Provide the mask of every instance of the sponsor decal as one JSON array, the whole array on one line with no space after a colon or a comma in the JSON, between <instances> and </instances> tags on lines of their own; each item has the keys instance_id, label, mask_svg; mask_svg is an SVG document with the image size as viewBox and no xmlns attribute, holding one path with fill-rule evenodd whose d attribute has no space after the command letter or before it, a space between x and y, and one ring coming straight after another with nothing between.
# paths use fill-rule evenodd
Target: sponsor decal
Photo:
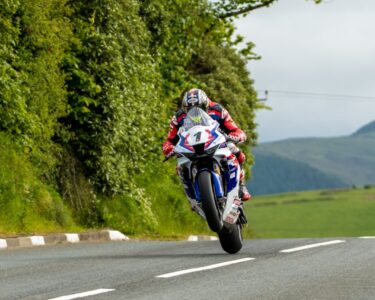
<instances>
[{"instance_id":1,"label":"sponsor decal","mask_svg":"<svg viewBox=\"0 0 375 300\"><path fill-rule=\"evenodd\" d=\"M187 102L190 107L190 105L193 106L197 103L200 101L196 98L194 97L193 97L189 99L188 98Z\"/></svg>"},{"instance_id":2,"label":"sponsor decal","mask_svg":"<svg viewBox=\"0 0 375 300\"><path fill-rule=\"evenodd\" d=\"M200 115L198 116L190 116L191 120L196 123L199 123L200 122L202 117Z\"/></svg>"},{"instance_id":3,"label":"sponsor decal","mask_svg":"<svg viewBox=\"0 0 375 300\"><path fill-rule=\"evenodd\" d=\"M238 212L233 210L232 211L231 210L229 214L232 216L234 217L232 218L236 218L238 216Z\"/></svg>"},{"instance_id":4,"label":"sponsor decal","mask_svg":"<svg viewBox=\"0 0 375 300\"><path fill-rule=\"evenodd\" d=\"M229 216L228 215L225 219L225 220L227 223L234 224L234 218L233 218Z\"/></svg>"}]
</instances>

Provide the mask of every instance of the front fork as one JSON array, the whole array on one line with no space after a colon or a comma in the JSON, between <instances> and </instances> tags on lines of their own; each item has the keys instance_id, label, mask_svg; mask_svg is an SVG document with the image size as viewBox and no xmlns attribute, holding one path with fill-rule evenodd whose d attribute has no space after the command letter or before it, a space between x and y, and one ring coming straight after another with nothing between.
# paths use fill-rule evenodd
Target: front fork
<instances>
[{"instance_id":1,"label":"front fork","mask_svg":"<svg viewBox=\"0 0 375 300\"><path fill-rule=\"evenodd\" d=\"M196 211L201 217L206 218L202 209L199 185L196 179L199 172L204 170L211 172L213 191L218 204L219 211L222 216L224 221L230 224L234 224L241 215L245 215L241 211L241 202L238 196L238 189L240 176L239 175L241 168L233 153L227 160L223 160L220 166L218 162L214 161L212 167L199 169L196 165L192 165L190 169L186 166L178 166L177 171L184 188L186 196L188 197L192 210ZM227 198L228 196L231 203L227 203ZM246 222L239 220L242 224Z\"/></svg>"}]
</instances>

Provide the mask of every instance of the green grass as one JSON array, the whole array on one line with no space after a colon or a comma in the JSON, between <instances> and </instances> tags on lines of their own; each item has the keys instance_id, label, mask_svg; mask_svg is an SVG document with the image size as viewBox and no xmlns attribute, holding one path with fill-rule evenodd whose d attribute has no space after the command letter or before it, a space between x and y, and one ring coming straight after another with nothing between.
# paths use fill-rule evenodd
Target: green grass
<instances>
[{"instance_id":1,"label":"green grass","mask_svg":"<svg viewBox=\"0 0 375 300\"><path fill-rule=\"evenodd\" d=\"M245 230L245 237L266 238L311 237L325 237L356 236L375 235L375 188L361 189L329 190L304 192L255 197L250 202L245 204L246 211L249 221L249 225Z\"/></svg>"},{"instance_id":2,"label":"green grass","mask_svg":"<svg viewBox=\"0 0 375 300\"><path fill-rule=\"evenodd\" d=\"M200 218L197 214L191 211L189 202L184 193L180 180L175 171L175 163L171 162L169 165L165 164L163 173L151 173L147 176L143 178L143 185L147 194L150 196L152 203L152 208L157 220L157 224L155 228L154 235L156 237L168 237L183 238L190 234L209 234L210 232L205 221Z\"/></svg>"},{"instance_id":3,"label":"green grass","mask_svg":"<svg viewBox=\"0 0 375 300\"><path fill-rule=\"evenodd\" d=\"M109 199L102 199L102 210L104 213L105 224L109 227L117 229L132 237L151 239L182 239L191 234L209 234L208 225L195 213L191 211L189 203L184 193L179 178L176 174L174 161L163 165L163 168L156 168L146 173L140 175L136 178L138 186L143 186L143 196L147 196L148 202L137 201L136 196L132 199L121 196L116 196Z\"/></svg>"}]
</instances>

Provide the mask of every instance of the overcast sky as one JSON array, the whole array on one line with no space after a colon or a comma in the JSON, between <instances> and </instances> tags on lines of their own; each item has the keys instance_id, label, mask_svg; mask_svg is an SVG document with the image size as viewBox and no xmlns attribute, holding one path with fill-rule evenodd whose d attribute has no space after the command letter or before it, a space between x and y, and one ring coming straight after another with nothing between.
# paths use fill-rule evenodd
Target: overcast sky
<instances>
[{"instance_id":1,"label":"overcast sky","mask_svg":"<svg viewBox=\"0 0 375 300\"><path fill-rule=\"evenodd\" d=\"M257 10L246 17L236 21L237 32L256 44L255 52L262 56L262 60L249 62L249 68L257 90L269 90L268 104L274 110L258 112L257 117L259 141L264 142L294 137L315 137L349 135L363 125L375 119L375 0L326 0L327 3L318 5L302 0L280 0L269 8ZM348 95L372 97L374 99L341 97L299 95L294 92ZM286 91L290 93L281 93L272 91ZM259 97L265 96L260 92Z\"/></svg>"}]
</instances>

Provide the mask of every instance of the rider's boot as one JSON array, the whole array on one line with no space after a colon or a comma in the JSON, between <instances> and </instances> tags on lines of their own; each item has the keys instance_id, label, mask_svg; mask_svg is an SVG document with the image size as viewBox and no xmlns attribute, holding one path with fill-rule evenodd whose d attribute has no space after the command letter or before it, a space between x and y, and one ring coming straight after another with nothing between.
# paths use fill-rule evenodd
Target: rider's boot
<instances>
[{"instance_id":1,"label":"rider's boot","mask_svg":"<svg viewBox=\"0 0 375 300\"><path fill-rule=\"evenodd\" d=\"M243 169L241 171L240 177L239 194L240 197L243 202L250 200L252 196L251 195L248 190L245 184L245 173Z\"/></svg>"}]
</instances>

